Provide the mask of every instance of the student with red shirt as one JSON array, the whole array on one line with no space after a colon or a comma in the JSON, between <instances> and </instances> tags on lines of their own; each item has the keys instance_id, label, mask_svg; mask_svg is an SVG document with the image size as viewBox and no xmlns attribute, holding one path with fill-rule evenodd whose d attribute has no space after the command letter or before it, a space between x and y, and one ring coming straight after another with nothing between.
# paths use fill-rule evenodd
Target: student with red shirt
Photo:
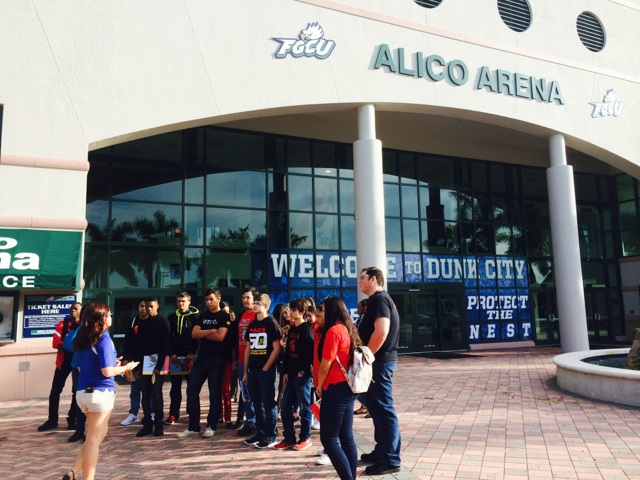
<instances>
[{"instance_id":1,"label":"student with red shirt","mask_svg":"<svg viewBox=\"0 0 640 480\"><path fill-rule=\"evenodd\" d=\"M325 452L329 457L340 478L351 480L356 478L357 450L353 435L353 409L356 396L351 390L337 360L346 368L351 364L354 348L362 344L343 300L337 297L329 297L324 300L324 325L318 349L315 353L320 360L316 389L317 395L322 398L320 416L322 420L320 436Z\"/></svg>"}]
</instances>

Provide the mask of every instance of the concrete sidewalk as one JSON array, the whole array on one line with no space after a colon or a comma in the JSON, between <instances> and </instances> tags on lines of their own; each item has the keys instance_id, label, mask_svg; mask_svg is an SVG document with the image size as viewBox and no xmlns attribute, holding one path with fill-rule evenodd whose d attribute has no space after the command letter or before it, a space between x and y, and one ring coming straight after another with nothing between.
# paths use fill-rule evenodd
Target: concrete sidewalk
<instances>
[{"instance_id":1,"label":"concrete sidewalk","mask_svg":"<svg viewBox=\"0 0 640 480\"><path fill-rule=\"evenodd\" d=\"M551 359L560 352L555 347L501 351L466 352L460 355L443 355L441 359L404 356L400 359L395 379L395 398L402 429L403 453L403 470L400 474L378 477L382 479L448 478L473 479L640 479L640 409L594 401L562 392L555 385L555 368ZM337 478L331 466L315 466L315 450L321 447L317 432L313 434L314 445L304 452L265 450L244 446L235 431L220 429L213 439L191 438L180 441L175 435L185 428L184 417L178 424L166 428L164 437L135 438L138 426L122 427L118 424L128 413L128 389L121 386L108 435L102 444L97 479L181 479L204 478L229 479L308 479ZM0 479L59 479L71 466L79 445L66 442L72 432L61 429L40 433L35 430L46 419L47 399L0 403ZM354 419L357 442L361 451L371 451L373 439L372 421L358 416ZM61 413L67 410L69 399L62 401Z\"/></svg>"}]
</instances>

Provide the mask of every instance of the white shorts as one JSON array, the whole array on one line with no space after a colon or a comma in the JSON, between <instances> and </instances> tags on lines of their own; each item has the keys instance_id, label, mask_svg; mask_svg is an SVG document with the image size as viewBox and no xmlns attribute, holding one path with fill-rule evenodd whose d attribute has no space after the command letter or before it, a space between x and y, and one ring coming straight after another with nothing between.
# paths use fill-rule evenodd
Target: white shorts
<instances>
[{"instance_id":1,"label":"white shorts","mask_svg":"<svg viewBox=\"0 0 640 480\"><path fill-rule=\"evenodd\" d=\"M107 390L103 391L99 390L94 390L93 392L89 393L83 389L76 392L76 401L78 405L83 413L92 412L101 412L113 410L116 392L113 390Z\"/></svg>"}]
</instances>

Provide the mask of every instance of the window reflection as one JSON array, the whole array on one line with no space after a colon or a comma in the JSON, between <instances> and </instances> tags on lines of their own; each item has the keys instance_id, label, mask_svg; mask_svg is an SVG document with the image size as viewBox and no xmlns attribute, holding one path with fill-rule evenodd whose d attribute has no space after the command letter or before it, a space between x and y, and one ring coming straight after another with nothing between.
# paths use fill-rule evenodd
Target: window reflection
<instances>
[{"instance_id":1,"label":"window reflection","mask_svg":"<svg viewBox=\"0 0 640 480\"><path fill-rule=\"evenodd\" d=\"M338 202L337 198L338 194L336 181L332 179L315 178L315 185L314 193L315 203L315 212L332 213L338 213Z\"/></svg>"},{"instance_id":2,"label":"window reflection","mask_svg":"<svg viewBox=\"0 0 640 480\"><path fill-rule=\"evenodd\" d=\"M399 186L400 185L392 184L384 184L384 196L385 212L385 216L400 217Z\"/></svg>"},{"instance_id":3,"label":"window reflection","mask_svg":"<svg viewBox=\"0 0 640 480\"><path fill-rule=\"evenodd\" d=\"M313 247L313 226L312 222L313 218L311 214L295 213L289 213L290 225L290 248L300 248L305 249Z\"/></svg>"},{"instance_id":4,"label":"window reflection","mask_svg":"<svg viewBox=\"0 0 640 480\"><path fill-rule=\"evenodd\" d=\"M261 210L247 210L216 208L207 208L206 213L206 229L204 236L208 246L231 246L238 247L261 246L265 244L266 233L265 228L266 224L265 211Z\"/></svg>"},{"instance_id":5,"label":"window reflection","mask_svg":"<svg viewBox=\"0 0 640 480\"><path fill-rule=\"evenodd\" d=\"M157 201L180 203L182 199L182 175L179 166L175 168L163 168L157 165L124 164L113 164L113 175L117 180L113 186L114 191L113 198L124 200Z\"/></svg>"},{"instance_id":6,"label":"window reflection","mask_svg":"<svg viewBox=\"0 0 640 480\"><path fill-rule=\"evenodd\" d=\"M387 251L391 251L402 252L401 223L399 219L393 219L387 218L385 224L386 241L386 245Z\"/></svg>"},{"instance_id":7,"label":"window reflection","mask_svg":"<svg viewBox=\"0 0 640 480\"><path fill-rule=\"evenodd\" d=\"M253 208L266 208L266 179L265 172L235 171L229 172L221 172L207 175L206 181L207 187L207 204Z\"/></svg>"},{"instance_id":8,"label":"window reflection","mask_svg":"<svg viewBox=\"0 0 640 480\"><path fill-rule=\"evenodd\" d=\"M315 228L316 248L321 249L328 249L337 250L339 247L338 222L338 215L322 215L316 214L315 219L316 223Z\"/></svg>"},{"instance_id":9,"label":"window reflection","mask_svg":"<svg viewBox=\"0 0 640 480\"><path fill-rule=\"evenodd\" d=\"M180 244L180 237L182 229L181 222L182 215L180 206L124 202L113 202L112 205L111 242L139 242L157 244L168 244L175 245Z\"/></svg>"},{"instance_id":10,"label":"window reflection","mask_svg":"<svg viewBox=\"0 0 640 480\"><path fill-rule=\"evenodd\" d=\"M347 250L355 250L355 217L352 215L344 215L340 217L341 241L341 245L342 249Z\"/></svg>"},{"instance_id":11,"label":"window reflection","mask_svg":"<svg viewBox=\"0 0 640 480\"><path fill-rule=\"evenodd\" d=\"M289 205L292 210L312 211L312 198L311 194L312 190L312 178L303 176L290 175L288 181Z\"/></svg>"},{"instance_id":12,"label":"window reflection","mask_svg":"<svg viewBox=\"0 0 640 480\"><path fill-rule=\"evenodd\" d=\"M109 278L109 288L161 288L181 285L181 261L179 252L156 249L124 248L125 247L111 250L111 266Z\"/></svg>"}]
</instances>

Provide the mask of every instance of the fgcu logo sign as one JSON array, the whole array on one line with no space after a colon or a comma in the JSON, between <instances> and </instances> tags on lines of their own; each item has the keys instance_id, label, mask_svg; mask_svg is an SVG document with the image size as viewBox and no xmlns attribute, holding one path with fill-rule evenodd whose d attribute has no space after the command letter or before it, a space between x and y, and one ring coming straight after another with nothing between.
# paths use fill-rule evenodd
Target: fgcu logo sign
<instances>
[{"instance_id":1,"label":"fgcu logo sign","mask_svg":"<svg viewBox=\"0 0 640 480\"><path fill-rule=\"evenodd\" d=\"M282 59L290 54L293 58L308 57L314 57L320 59L324 59L330 56L336 44L333 40L324 39L324 29L316 22L314 23L309 23L305 29L301 30L297 38L283 38L273 37L274 40L280 43L280 47L275 54L275 58Z\"/></svg>"},{"instance_id":2,"label":"fgcu logo sign","mask_svg":"<svg viewBox=\"0 0 640 480\"><path fill-rule=\"evenodd\" d=\"M615 117L620 116L624 108L624 104L618 100L614 90L610 88L603 97L603 102L598 102L590 103L593 107L591 115L594 118L600 117L615 116Z\"/></svg>"}]
</instances>

